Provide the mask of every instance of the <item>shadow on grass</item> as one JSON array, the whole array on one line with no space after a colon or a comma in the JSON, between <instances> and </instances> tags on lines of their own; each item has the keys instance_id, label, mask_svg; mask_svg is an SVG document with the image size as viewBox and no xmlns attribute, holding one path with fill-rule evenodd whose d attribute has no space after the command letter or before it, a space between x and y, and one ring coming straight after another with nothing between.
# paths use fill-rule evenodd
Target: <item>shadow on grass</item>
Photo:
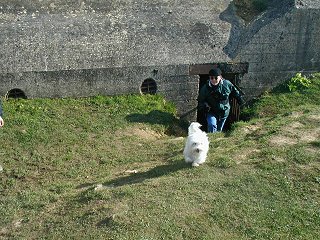
<instances>
[{"instance_id":1,"label":"shadow on grass","mask_svg":"<svg viewBox=\"0 0 320 240\"><path fill-rule=\"evenodd\" d=\"M104 183L104 186L111 187L117 187L126 185L130 185L140 183L146 180L156 178L167 175L171 174L171 173L179 171L186 168L190 168L190 165L186 164L182 159L181 161L177 161L172 164L157 166L145 172L138 173L134 173L128 176L126 176L120 177L110 181Z\"/></svg>"},{"instance_id":2,"label":"shadow on grass","mask_svg":"<svg viewBox=\"0 0 320 240\"><path fill-rule=\"evenodd\" d=\"M314 141L310 143L313 147L315 147L320 148L320 140L318 141Z\"/></svg>"},{"instance_id":3,"label":"shadow on grass","mask_svg":"<svg viewBox=\"0 0 320 240\"><path fill-rule=\"evenodd\" d=\"M186 134L188 126L188 123L175 117L172 113L165 112L158 110L153 110L146 114L138 114L138 113L127 115L126 120L130 122L144 123L155 124L163 125L167 128L166 134L170 135L181 136L187 135Z\"/></svg>"}]
</instances>

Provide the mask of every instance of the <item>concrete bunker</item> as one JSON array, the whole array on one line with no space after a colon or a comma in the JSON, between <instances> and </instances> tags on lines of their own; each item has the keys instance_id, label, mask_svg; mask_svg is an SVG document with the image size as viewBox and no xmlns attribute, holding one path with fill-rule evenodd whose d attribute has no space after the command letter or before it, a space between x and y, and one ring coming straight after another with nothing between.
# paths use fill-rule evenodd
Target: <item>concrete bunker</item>
<instances>
[{"instance_id":1,"label":"concrete bunker","mask_svg":"<svg viewBox=\"0 0 320 240\"><path fill-rule=\"evenodd\" d=\"M227 79L233 83L238 89L243 96L245 94L239 86L240 86L242 78L248 71L249 63L215 63L213 64L204 64L194 65L190 66L190 75L199 75L199 92L201 87L206 84L209 78L208 74L209 70L215 67L219 67L222 71L223 78ZM239 121L240 117L240 107L234 98L230 98L229 101L230 101L231 109L230 114L225 124L225 129L230 129L232 123ZM207 129L207 125L204 113L197 110L197 115L196 117L198 122L202 124L202 129L205 130Z\"/></svg>"}]
</instances>

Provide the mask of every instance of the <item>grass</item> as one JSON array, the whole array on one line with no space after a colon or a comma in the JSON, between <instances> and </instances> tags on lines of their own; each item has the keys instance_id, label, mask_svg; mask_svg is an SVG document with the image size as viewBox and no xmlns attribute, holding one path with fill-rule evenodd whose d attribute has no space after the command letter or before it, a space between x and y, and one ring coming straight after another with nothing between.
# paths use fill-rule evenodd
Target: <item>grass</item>
<instances>
[{"instance_id":1,"label":"grass","mask_svg":"<svg viewBox=\"0 0 320 240\"><path fill-rule=\"evenodd\" d=\"M320 214L319 210L320 158L320 131L319 127L320 115L320 75L315 75L309 88L291 93L283 85L266 94L244 111L245 121L237 122L229 132L210 134L210 152L206 163L198 168L192 168L184 163L182 153L186 126L176 118L174 105L159 96L141 96L95 97L75 99L4 100L5 126L0 129L1 146L0 153L0 165L4 168L0 173L0 239L295 239L319 239Z\"/></svg>"}]
</instances>

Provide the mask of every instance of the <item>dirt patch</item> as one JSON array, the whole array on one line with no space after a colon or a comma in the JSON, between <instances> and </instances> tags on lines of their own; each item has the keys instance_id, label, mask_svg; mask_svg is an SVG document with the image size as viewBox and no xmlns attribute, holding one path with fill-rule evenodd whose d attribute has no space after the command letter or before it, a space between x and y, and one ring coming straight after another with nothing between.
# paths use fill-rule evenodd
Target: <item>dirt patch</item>
<instances>
[{"instance_id":1,"label":"dirt patch","mask_svg":"<svg viewBox=\"0 0 320 240\"><path fill-rule=\"evenodd\" d=\"M300 134L300 133L303 129L305 127L302 123L298 122L293 122L288 125L287 125L283 128L283 132L288 132L292 134Z\"/></svg>"},{"instance_id":2,"label":"dirt patch","mask_svg":"<svg viewBox=\"0 0 320 240\"><path fill-rule=\"evenodd\" d=\"M277 145L283 146L284 145L292 145L297 144L300 142L308 143L319 140L320 138L320 128L312 129L304 129L305 127L304 125L298 122L293 122L293 123L283 128L283 132L284 134L289 133L293 136L292 137L288 136L274 136L270 139L270 143Z\"/></svg>"},{"instance_id":3,"label":"dirt patch","mask_svg":"<svg viewBox=\"0 0 320 240\"><path fill-rule=\"evenodd\" d=\"M311 120L315 120L320 122L320 115L311 115L307 117L307 118Z\"/></svg>"},{"instance_id":4,"label":"dirt patch","mask_svg":"<svg viewBox=\"0 0 320 240\"><path fill-rule=\"evenodd\" d=\"M127 136L135 136L144 139L151 140L155 140L161 138L163 135L153 130L139 126L134 126L129 128L119 130L115 132L116 135Z\"/></svg>"},{"instance_id":5,"label":"dirt patch","mask_svg":"<svg viewBox=\"0 0 320 240\"><path fill-rule=\"evenodd\" d=\"M303 129L304 127L304 125L302 123L298 122L295 122L291 123L291 124L286 127L288 127L292 129Z\"/></svg>"},{"instance_id":6,"label":"dirt patch","mask_svg":"<svg viewBox=\"0 0 320 240\"><path fill-rule=\"evenodd\" d=\"M246 134L249 134L258 130L262 128L260 127L263 125L259 124L261 125L253 125L245 126L243 129Z\"/></svg>"},{"instance_id":7,"label":"dirt patch","mask_svg":"<svg viewBox=\"0 0 320 240\"><path fill-rule=\"evenodd\" d=\"M294 145L298 143L298 139L296 139L284 136L275 136L271 138L270 141L271 144L279 146L290 145Z\"/></svg>"},{"instance_id":8,"label":"dirt patch","mask_svg":"<svg viewBox=\"0 0 320 240\"><path fill-rule=\"evenodd\" d=\"M241 154L237 155L236 159L235 160L236 164L240 164L243 163L243 162L248 160L250 156L254 154L259 153L262 151L258 149L246 149L246 151L242 151Z\"/></svg>"},{"instance_id":9,"label":"dirt patch","mask_svg":"<svg viewBox=\"0 0 320 240\"><path fill-rule=\"evenodd\" d=\"M301 132L301 133L300 137L301 141L305 142L309 142L318 141L316 140L320 139L320 128L316 128L318 129L309 129L305 131Z\"/></svg>"}]
</instances>

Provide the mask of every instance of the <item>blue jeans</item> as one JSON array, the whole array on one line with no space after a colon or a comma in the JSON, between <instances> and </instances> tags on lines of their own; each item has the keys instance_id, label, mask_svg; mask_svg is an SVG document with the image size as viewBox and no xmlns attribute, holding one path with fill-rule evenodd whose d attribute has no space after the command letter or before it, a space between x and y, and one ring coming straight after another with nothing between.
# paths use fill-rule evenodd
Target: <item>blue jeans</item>
<instances>
[{"instance_id":1,"label":"blue jeans","mask_svg":"<svg viewBox=\"0 0 320 240\"><path fill-rule=\"evenodd\" d=\"M208 129L208 133L211 133L218 132L222 131L224 125L227 118L226 117L222 118L218 118L213 115L210 113L208 113L207 116Z\"/></svg>"}]
</instances>

